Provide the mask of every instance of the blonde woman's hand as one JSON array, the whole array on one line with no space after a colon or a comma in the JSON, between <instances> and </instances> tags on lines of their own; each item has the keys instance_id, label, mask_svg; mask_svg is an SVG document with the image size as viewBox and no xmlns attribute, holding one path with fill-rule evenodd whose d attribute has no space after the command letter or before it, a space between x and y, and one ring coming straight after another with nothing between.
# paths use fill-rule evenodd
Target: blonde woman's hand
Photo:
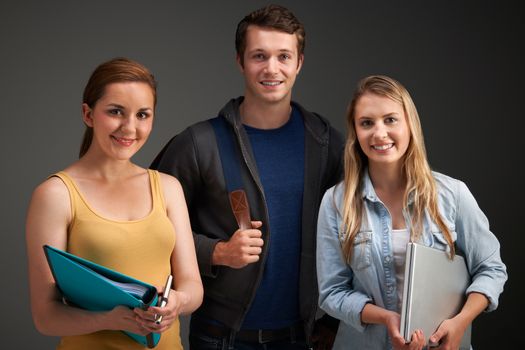
<instances>
[{"instance_id":1,"label":"blonde woman's hand","mask_svg":"<svg viewBox=\"0 0 525 350\"><path fill-rule=\"evenodd\" d=\"M393 348L396 350L421 350L425 345L425 338L423 332L420 330L416 330L411 336L411 343L406 343L404 337L400 334L399 330L400 324L400 315L394 312L390 312L386 320L386 325L388 333L392 341Z\"/></svg>"},{"instance_id":2,"label":"blonde woman's hand","mask_svg":"<svg viewBox=\"0 0 525 350\"><path fill-rule=\"evenodd\" d=\"M430 342L433 344L439 344L438 347L433 348L433 350L458 350L464 333L468 324L466 325L462 322L455 318L451 318L453 319L448 319L442 322L435 333L430 337Z\"/></svg>"}]
</instances>

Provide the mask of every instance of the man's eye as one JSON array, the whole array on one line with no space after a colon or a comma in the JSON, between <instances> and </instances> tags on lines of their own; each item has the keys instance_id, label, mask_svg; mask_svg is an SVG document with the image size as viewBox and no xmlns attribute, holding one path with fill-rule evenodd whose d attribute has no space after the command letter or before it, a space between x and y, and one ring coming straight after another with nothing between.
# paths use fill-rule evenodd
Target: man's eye
<instances>
[{"instance_id":1,"label":"man's eye","mask_svg":"<svg viewBox=\"0 0 525 350\"><path fill-rule=\"evenodd\" d=\"M283 61L291 59L291 56L287 54L282 54L280 57L281 60Z\"/></svg>"}]
</instances>

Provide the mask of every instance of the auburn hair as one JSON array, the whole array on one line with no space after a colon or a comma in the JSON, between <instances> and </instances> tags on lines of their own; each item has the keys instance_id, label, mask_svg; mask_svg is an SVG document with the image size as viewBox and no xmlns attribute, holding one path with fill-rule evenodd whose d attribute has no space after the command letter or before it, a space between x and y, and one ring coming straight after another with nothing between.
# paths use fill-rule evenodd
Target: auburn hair
<instances>
[{"instance_id":1,"label":"auburn hair","mask_svg":"<svg viewBox=\"0 0 525 350\"><path fill-rule=\"evenodd\" d=\"M153 75L146 67L139 63L130 59L121 57L117 57L101 64L93 71L85 87L83 95L83 103L87 104L92 109L99 99L104 95L106 86L113 83L128 82L141 82L145 83L151 88L154 99L154 107L157 100L156 91L157 84ZM93 128L86 126L79 153L79 158L85 154L91 145L93 137Z\"/></svg>"}]
</instances>

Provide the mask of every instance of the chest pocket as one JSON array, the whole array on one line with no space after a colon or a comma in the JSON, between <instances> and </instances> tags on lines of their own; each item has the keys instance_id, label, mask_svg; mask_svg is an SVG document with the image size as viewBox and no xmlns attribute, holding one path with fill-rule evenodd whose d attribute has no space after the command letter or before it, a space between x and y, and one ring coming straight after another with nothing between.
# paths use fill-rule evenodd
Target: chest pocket
<instances>
[{"instance_id":1,"label":"chest pocket","mask_svg":"<svg viewBox=\"0 0 525 350\"><path fill-rule=\"evenodd\" d=\"M372 242L372 231L359 231L355 237L353 244L353 249L352 253L351 266L353 270L362 270L370 266L372 258L371 256Z\"/></svg>"},{"instance_id":2,"label":"chest pocket","mask_svg":"<svg viewBox=\"0 0 525 350\"><path fill-rule=\"evenodd\" d=\"M438 226L433 223L432 223L431 227L432 247L436 248L437 249L443 250L448 252L450 249L443 233ZM457 238L457 234L455 230L455 227L452 227L448 226L453 242L456 242Z\"/></svg>"}]
</instances>

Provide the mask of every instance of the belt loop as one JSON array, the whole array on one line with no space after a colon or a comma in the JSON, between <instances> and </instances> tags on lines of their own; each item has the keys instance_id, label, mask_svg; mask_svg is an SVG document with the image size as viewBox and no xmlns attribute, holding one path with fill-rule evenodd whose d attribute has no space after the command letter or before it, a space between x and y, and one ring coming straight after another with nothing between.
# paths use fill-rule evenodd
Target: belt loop
<instances>
[{"instance_id":1,"label":"belt loop","mask_svg":"<svg viewBox=\"0 0 525 350\"><path fill-rule=\"evenodd\" d=\"M229 350L234 350L236 331L232 329L230 332L229 336L227 337L228 349Z\"/></svg>"}]
</instances>

